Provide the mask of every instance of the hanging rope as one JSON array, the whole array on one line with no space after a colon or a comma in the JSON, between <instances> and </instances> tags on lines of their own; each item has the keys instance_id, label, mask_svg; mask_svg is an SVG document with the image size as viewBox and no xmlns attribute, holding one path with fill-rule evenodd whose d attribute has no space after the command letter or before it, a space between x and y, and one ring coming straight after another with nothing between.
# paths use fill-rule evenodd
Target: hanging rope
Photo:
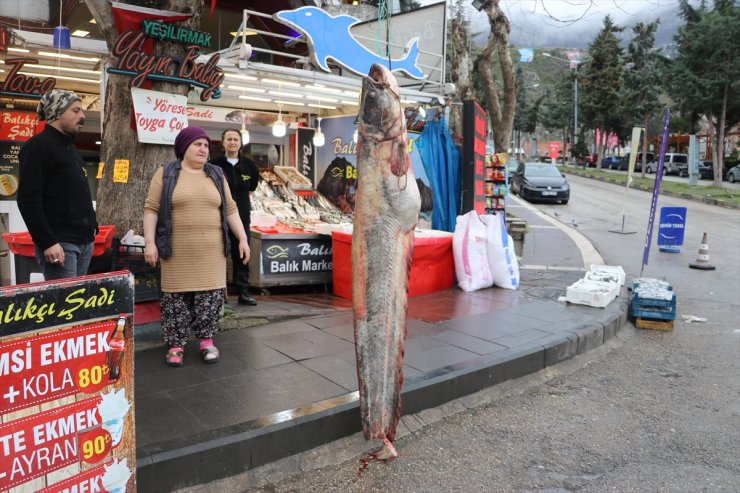
<instances>
[{"instance_id":1,"label":"hanging rope","mask_svg":"<svg viewBox=\"0 0 740 493\"><path fill-rule=\"evenodd\" d=\"M390 37L390 20L391 14L388 5L387 0L379 0L378 5L378 29L376 33L376 51L379 55L384 56L388 59L388 67L391 68ZM385 46L383 49L383 41L385 42ZM385 39L383 40L383 33L385 35Z\"/></svg>"}]
</instances>

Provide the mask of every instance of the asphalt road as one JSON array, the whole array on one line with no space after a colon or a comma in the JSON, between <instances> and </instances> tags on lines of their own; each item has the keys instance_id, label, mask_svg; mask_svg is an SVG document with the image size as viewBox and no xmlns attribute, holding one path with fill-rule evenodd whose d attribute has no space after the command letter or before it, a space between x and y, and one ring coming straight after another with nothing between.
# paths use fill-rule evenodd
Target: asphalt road
<instances>
[{"instance_id":1,"label":"asphalt road","mask_svg":"<svg viewBox=\"0 0 740 493\"><path fill-rule=\"evenodd\" d=\"M677 254L662 253L653 248L648 265L643 268L642 258L651 194L632 190L627 194L624 229L620 226L624 190L614 185L569 176L573 192L569 205L536 205L541 210L589 239L608 264L624 266L629 278L640 275L668 280L677 292L679 317L672 332L641 330L629 325L614 339L602 347L537 374L511 381L405 420L412 432L396 441L402 457L385 463L362 461L361 437L346 439L289 460L299 461L306 473L282 479L279 462L258 471L240 485L227 482L201 487L200 491L321 492L467 492L471 491L528 493L601 492L740 492L740 247L740 212L662 196L657 206L686 206L688 210L684 248ZM710 261L718 270L701 272L687 267L695 259L703 232L709 233ZM684 315L706 318L706 322L685 322ZM635 234L616 234L608 230L635 231ZM246 484L263 484L259 489Z\"/></svg>"}]
</instances>

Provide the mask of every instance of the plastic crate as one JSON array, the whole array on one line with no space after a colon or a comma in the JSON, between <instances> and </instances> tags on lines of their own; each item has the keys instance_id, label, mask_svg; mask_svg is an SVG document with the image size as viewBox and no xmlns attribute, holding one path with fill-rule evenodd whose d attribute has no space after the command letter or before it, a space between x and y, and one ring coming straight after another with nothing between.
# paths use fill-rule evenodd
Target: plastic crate
<instances>
[{"instance_id":1,"label":"plastic crate","mask_svg":"<svg viewBox=\"0 0 740 493\"><path fill-rule=\"evenodd\" d=\"M598 282L581 279L570 286L566 288L566 300L571 303L580 304L603 308L613 301L619 295L620 287L618 283L612 283Z\"/></svg>"},{"instance_id":2,"label":"plastic crate","mask_svg":"<svg viewBox=\"0 0 740 493\"><path fill-rule=\"evenodd\" d=\"M160 266L152 267L147 264L144 258L144 246L136 245L121 244L119 238L113 238L112 270L128 270L134 274L135 297L134 298L135 302L155 300L160 298Z\"/></svg>"},{"instance_id":3,"label":"plastic crate","mask_svg":"<svg viewBox=\"0 0 740 493\"><path fill-rule=\"evenodd\" d=\"M2 234L2 238L8 245L9 250L14 254L29 257L35 257L34 245L30 234L27 230L23 232L7 233ZM93 256L99 256L104 254L107 249L111 248L113 239L116 233L116 225L102 225L98 227L98 232L94 239Z\"/></svg>"},{"instance_id":4,"label":"plastic crate","mask_svg":"<svg viewBox=\"0 0 740 493\"><path fill-rule=\"evenodd\" d=\"M640 318L666 320L674 320L676 316L676 296L674 293L671 300L666 300L643 298L637 294L633 294L631 305L631 313L634 318Z\"/></svg>"}]
</instances>

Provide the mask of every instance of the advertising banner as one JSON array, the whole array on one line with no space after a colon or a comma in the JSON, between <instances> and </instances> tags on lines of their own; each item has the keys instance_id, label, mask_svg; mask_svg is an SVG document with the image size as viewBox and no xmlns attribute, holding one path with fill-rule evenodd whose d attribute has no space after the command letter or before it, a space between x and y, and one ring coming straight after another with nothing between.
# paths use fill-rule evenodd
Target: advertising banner
<instances>
[{"instance_id":1,"label":"advertising banner","mask_svg":"<svg viewBox=\"0 0 740 493\"><path fill-rule=\"evenodd\" d=\"M554 161L552 162L557 162L557 160L560 156L560 152L561 142L559 141L548 141L548 156Z\"/></svg>"},{"instance_id":2,"label":"advertising banner","mask_svg":"<svg viewBox=\"0 0 740 493\"><path fill-rule=\"evenodd\" d=\"M136 465L134 416L133 333L133 275L126 271L0 289L0 492L19 487L24 491L62 492L67 491L99 491L131 493L136 491L135 469Z\"/></svg>"},{"instance_id":3,"label":"advertising banner","mask_svg":"<svg viewBox=\"0 0 740 493\"><path fill-rule=\"evenodd\" d=\"M322 131L325 135L326 145L316 148L315 177L316 189L326 197L343 212L353 214L356 182L357 174L356 163L357 144L353 141L353 135L357 126L354 122L356 116L344 116L322 118ZM420 217L419 227L430 227L432 210L431 201L432 192L429 180L424 168L416 142L420 134L408 130L409 150L409 155L412 167L422 199L422 210Z\"/></svg>"},{"instance_id":4,"label":"advertising banner","mask_svg":"<svg viewBox=\"0 0 740 493\"><path fill-rule=\"evenodd\" d=\"M464 101L463 106L463 127L462 178L462 206L459 214L464 214L474 209L479 214L485 214L484 166L487 125L486 112L474 101Z\"/></svg>"},{"instance_id":5,"label":"advertising banner","mask_svg":"<svg viewBox=\"0 0 740 493\"><path fill-rule=\"evenodd\" d=\"M19 159L18 155L22 144L20 142L0 141L0 200L16 200L16 195L19 183Z\"/></svg>"},{"instance_id":6,"label":"advertising banner","mask_svg":"<svg viewBox=\"0 0 740 493\"><path fill-rule=\"evenodd\" d=\"M642 262L642 267L648 264L653 231L654 222L657 206L659 192L662 181L663 170L665 154L667 144L670 119L670 111L667 107L664 114L664 125L662 133L660 150L658 162L658 166L656 171L650 211L648 220L648 224L645 244ZM642 276L642 268L641 273Z\"/></svg>"},{"instance_id":7,"label":"advertising banner","mask_svg":"<svg viewBox=\"0 0 740 493\"><path fill-rule=\"evenodd\" d=\"M312 188L316 188L316 148L313 143L313 137L316 131L311 128L297 128L297 134L296 157L296 167L300 173L311 181Z\"/></svg>"},{"instance_id":8,"label":"advertising banner","mask_svg":"<svg viewBox=\"0 0 740 493\"><path fill-rule=\"evenodd\" d=\"M176 137L181 130L188 126L187 109L187 96L177 95L133 87L131 89L138 140L142 143L173 145Z\"/></svg>"},{"instance_id":9,"label":"advertising banner","mask_svg":"<svg viewBox=\"0 0 740 493\"><path fill-rule=\"evenodd\" d=\"M36 114L29 112L8 111L4 110L0 115L0 141L6 140L10 141L23 142L40 132L44 129L46 122L38 120Z\"/></svg>"}]
</instances>

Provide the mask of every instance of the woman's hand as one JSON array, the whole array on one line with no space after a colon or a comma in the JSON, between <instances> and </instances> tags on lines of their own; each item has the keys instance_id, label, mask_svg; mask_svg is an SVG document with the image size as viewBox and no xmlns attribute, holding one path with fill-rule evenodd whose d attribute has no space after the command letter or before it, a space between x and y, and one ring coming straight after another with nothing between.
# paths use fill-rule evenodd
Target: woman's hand
<instances>
[{"instance_id":1,"label":"woman's hand","mask_svg":"<svg viewBox=\"0 0 740 493\"><path fill-rule=\"evenodd\" d=\"M246 237L239 240L239 249L240 257L244 265L248 263L250 256L250 251L248 239Z\"/></svg>"},{"instance_id":2,"label":"woman's hand","mask_svg":"<svg viewBox=\"0 0 740 493\"><path fill-rule=\"evenodd\" d=\"M145 245L144 254L144 258L147 264L152 267L156 266L158 259L158 249L154 243L149 243Z\"/></svg>"}]
</instances>

